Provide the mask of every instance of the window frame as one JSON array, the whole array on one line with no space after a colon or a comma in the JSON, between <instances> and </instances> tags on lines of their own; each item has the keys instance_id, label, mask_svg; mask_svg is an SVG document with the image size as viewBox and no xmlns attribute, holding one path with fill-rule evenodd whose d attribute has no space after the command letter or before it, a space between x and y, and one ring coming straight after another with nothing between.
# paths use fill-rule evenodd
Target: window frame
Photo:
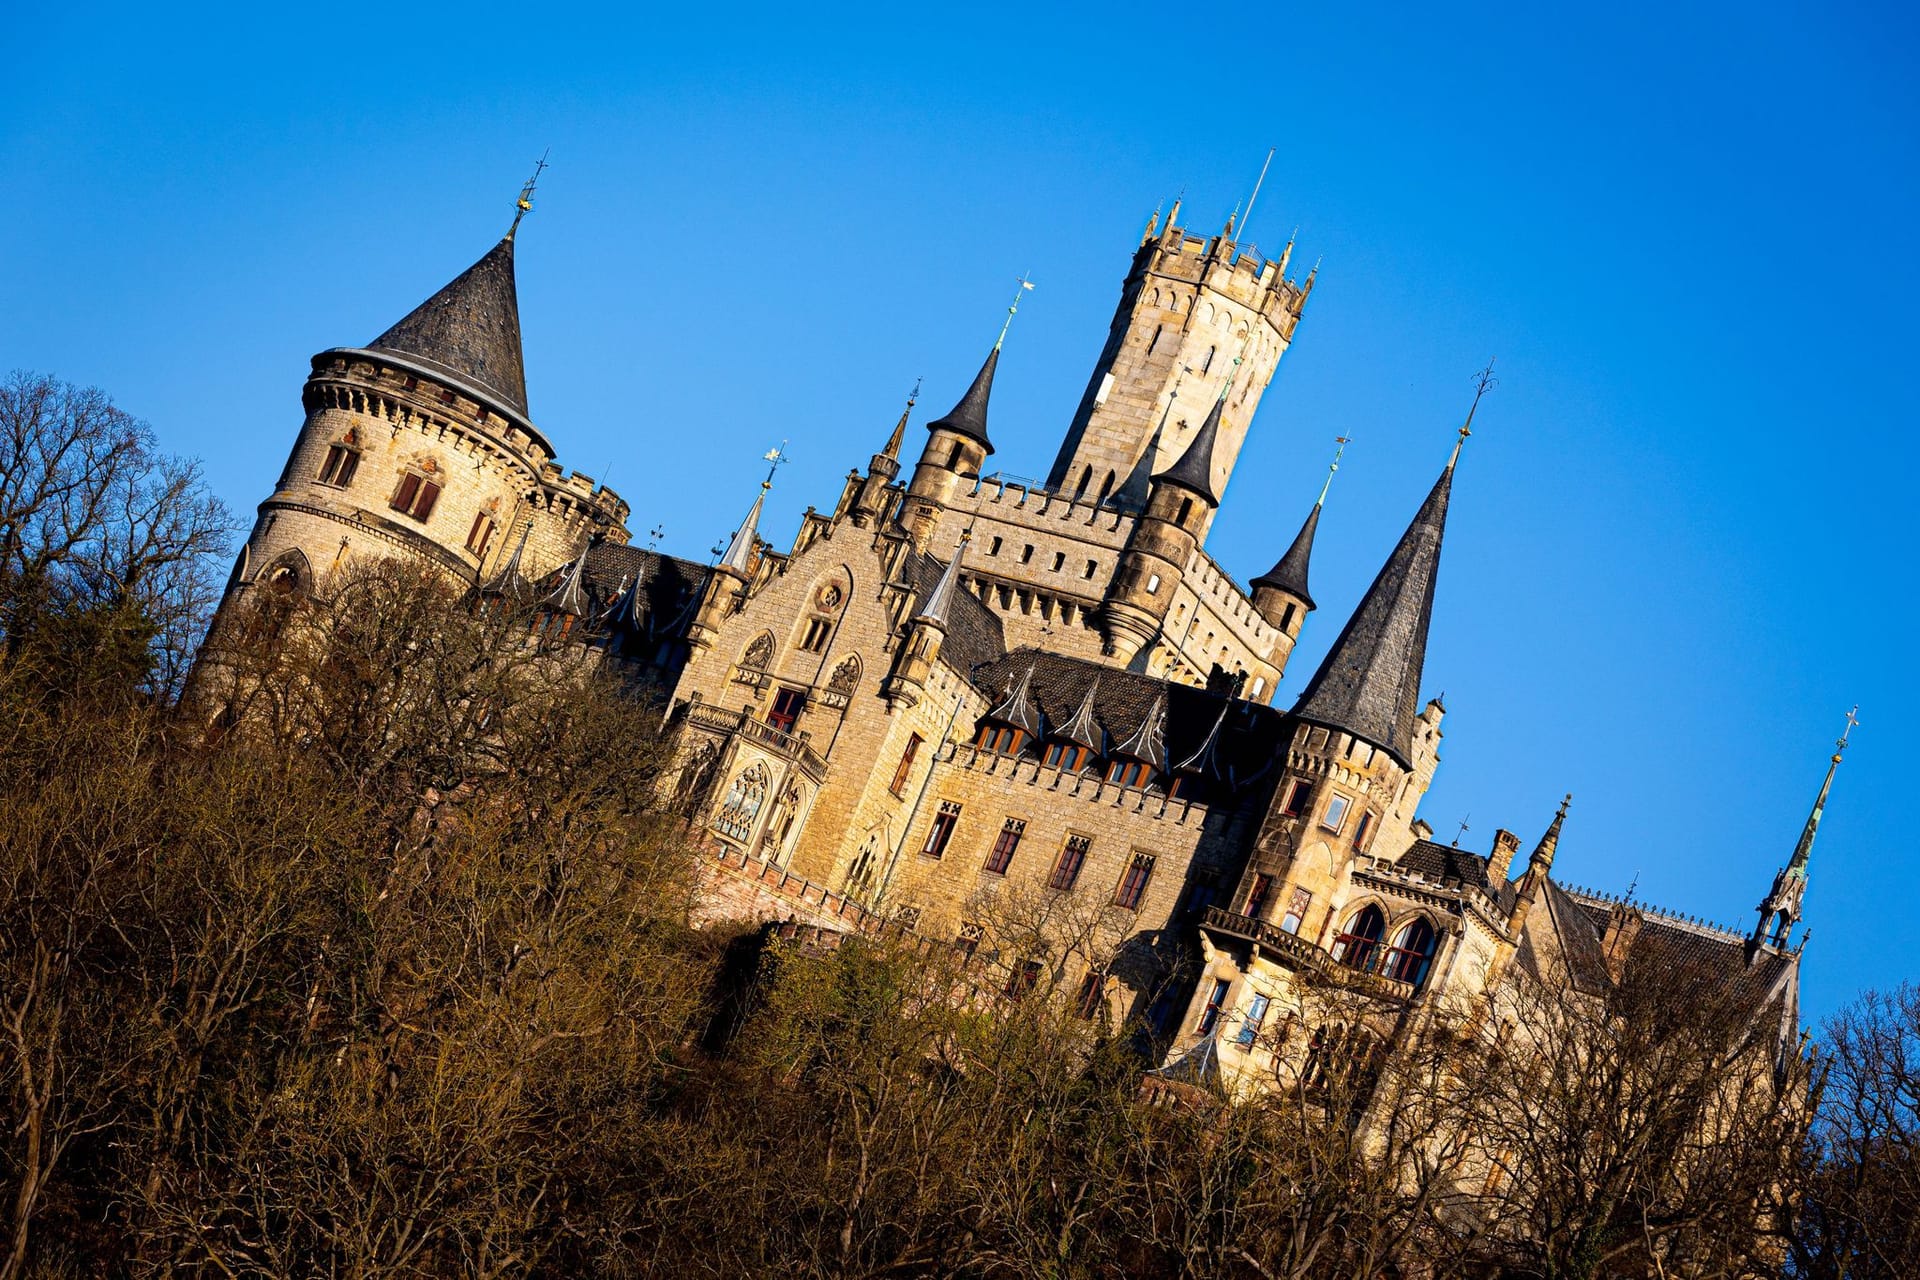
<instances>
[{"instance_id":1,"label":"window frame","mask_svg":"<svg viewBox=\"0 0 1920 1280\"><path fill-rule=\"evenodd\" d=\"M1139 911L1157 863L1157 855L1135 851L1120 882L1116 888L1113 900L1114 905L1126 910Z\"/></svg>"},{"instance_id":2,"label":"window frame","mask_svg":"<svg viewBox=\"0 0 1920 1280\"><path fill-rule=\"evenodd\" d=\"M327 454L316 477L316 483L345 490L351 486L363 453L359 447L342 442L329 443Z\"/></svg>"},{"instance_id":3,"label":"window frame","mask_svg":"<svg viewBox=\"0 0 1920 1280\"><path fill-rule=\"evenodd\" d=\"M1021 842L1027 825L1027 821L1008 816L996 836L983 867L984 872L1002 876L1006 875Z\"/></svg>"},{"instance_id":4,"label":"window frame","mask_svg":"<svg viewBox=\"0 0 1920 1280\"><path fill-rule=\"evenodd\" d=\"M1203 1036L1212 1034L1217 1026L1220 1015L1225 1006L1232 985L1231 980L1223 978L1215 978L1213 988L1196 1024L1196 1032Z\"/></svg>"},{"instance_id":5,"label":"window frame","mask_svg":"<svg viewBox=\"0 0 1920 1280\"><path fill-rule=\"evenodd\" d=\"M1048 877L1048 888L1059 892L1070 892L1075 886L1091 851L1092 837L1077 833L1069 833L1065 838Z\"/></svg>"},{"instance_id":6,"label":"window frame","mask_svg":"<svg viewBox=\"0 0 1920 1280\"><path fill-rule=\"evenodd\" d=\"M893 778L888 789L896 798L904 798L904 792L910 779L912 766L917 756L918 751L925 741L923 737L916 733L910 733L906 744L903 749Z\"/></svg>"},{"instance_id":7,"label":"window frame","mask_svg":"<svg viewBox=\"0 0 1920 1280\"><path fill-rule=\"evenodd\" d=\"M399 484L389 502L389 508L424 525L429 521L444 487L438 482L428 478L420 472L409 469L403 472Z\"/></svg>"},{"instance_id":8,"label":"window frame","mask_svg":"<svg viewBox=\"0 0 1920 1280\"><path fill-rule=\"evenodd\" d=\"M478 559L483 559L490 544L491 538L497 529L497 524L489 513L483 511L476 513L474 524L470 529L466 543L466 550Z\"/></svg>"},{"instance_id":9,"label":"window frame","mask_svg":"<svg viewBox=\"0 0 1920 1280\"><path fill-rule=\"evenodd\" d=\"M964 806L958 801L944 799L940 801L921 851L921 855L937 860L942 859L946 850L949 846Z\"/></svg>"},{"instance_id":10,"label":"window frame","mask_svg":"<svg viewBox=\"0 0 1920 1280\"><path fill-rule=\"evenodd\" d=\"M1311 809L1314 784L1307 779L1293 779L1281 812L1284 817L1300 818L1306 815Z\"/></svg>"},{"instance_id":11,"label":"window frame","mask_svg":"<svg viewBox=\"0 0 1920 1280\"><path fill-rule=\"evenodd\" d=\"M1354 803L1352 798L1336 790L1331 790L1326 803L1322 807L1319 822L1320 828L1337 836L1342 832L1345 823L1351 812Z\"/></svg>"},{"instance_id":12,"label":"window frame","mask_svg":"<svg viewBox=\"0 0 1920 1280\"><path fill-rule=\"evenodd\" d=\"M1255 991L1249 1000L1246 1011L1242 1016L1240 1028L1234 1034L1234 1042L1242 1048L1251 1048L1255 1043L1272 1003L1268 995Z\"/></svg>"}]
</instances>

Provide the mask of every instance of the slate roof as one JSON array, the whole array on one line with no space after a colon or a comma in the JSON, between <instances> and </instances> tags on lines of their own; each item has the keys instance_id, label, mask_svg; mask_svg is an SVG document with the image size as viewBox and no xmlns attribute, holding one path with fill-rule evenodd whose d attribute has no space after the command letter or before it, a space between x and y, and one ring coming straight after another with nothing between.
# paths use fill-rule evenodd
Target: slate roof
<instances>
[{"instance_id":1,"label":"slate roof","mask_svg":"<svg viewBox=\"0 0 1920 1280\"><path fill-rule=\"evenodd\" d=\"M956 671L967 672L1006 653L1001 619L970 591L957 589L949 600L941 655ZM926 600L936 589L945 567L942 562L923 552L909 551L902 564L902 578L913 591L917 600Z\"/></svg>"},{"instance_id":2,"label":"slate roof","mask_svg":"<svg viewBox=\"0 0 1920 1280\"><path fill-rule=\"evenodd\" d=\"M369 350L395 352L453 380L482 400L527 417L528 409L514 267L514 246L511 235L492 247L483 257L370 343Z\"/></svg>"},{"instance_id":3,"label":"slate roof","mask_svg":"<svg viewBox=\"0 0 1920 1280\"><path fill-rule=\"evenodd\" d=\"M1316 503L1291 545L1271 569L1250 583L1251 589L1268 586L1298 597L1310 611L1315 605L1308 588L1310 559L1322 507L1321 503Z\"/></svg>"},{"instance_id":4,"label":"slate roof","mask_svg":"<svg viewBox=\"0 0 1920 1280\"><path fill-rule=\"evenodd\" d=\"M656 638L683 633L713 571L707 566L643 548L602 542L587 550L583 586L589 601L589 616L598 619L601 630ZM623 580L631 591L622 595ZM608 617L616 605L621 607Z\"/></svg>"},{"instance_id":5,"label":"slate roof","mask_svg":"<svg viewBox=\"0 0 1920 1280\"><path fill-rule=\"evenodd\" d=\"M1220 499L1213 486L1213 456L1225 401L1223 397L1216 400L1200 429L1181 456L1173 465L1153 478L1156 482L1180 485L1190 490L1214 507L1218 507Z\"/></svg>"},{"instance_id":6,"label":"slate roof","mask_svg":"<svg viewBox=\"0 0 1920 1280\"><path fill-rule=\"evenodd\" d=\"M1097 681L1091 718L1112 743L1129 740L1146 717L1160 714L1164 697L1163 759L1186 760L1201 748L1227 700L1204 690L1025 646L973 669L971 682L996 702L1031 669L1029 700L1043 716L1046 733L1056 733L1071 719ZM1223 778L1241 784L1271 769L1285 742L1285 717L1267 706L1238 700L1226 716L1214 754Z\"/></svg>"},{"instance_id":7,"label":"slate roof","mask_svg":"<svg viewBox=\"0 0 1920 1280\"><path fill-rule=\"evenodd\" d=\"M1296 717L1348 732L1385 750L1405 768L1411 769L1411 747L1454 465L1451 459L1294 707Z\"/></svg>"},{"instance_id":8,"label":"slate roof","mask_svg":"<svg viewBox=\"0 0 1920 1280\"><path fill-rule=\"evenodd\" d=\"M995 346L961 400L944 416L929 423L928 430L946 429L968 437L978 442L988 455L995 452L987 434L988 403L1000 349Z\"/></svg>"}]
</instances>

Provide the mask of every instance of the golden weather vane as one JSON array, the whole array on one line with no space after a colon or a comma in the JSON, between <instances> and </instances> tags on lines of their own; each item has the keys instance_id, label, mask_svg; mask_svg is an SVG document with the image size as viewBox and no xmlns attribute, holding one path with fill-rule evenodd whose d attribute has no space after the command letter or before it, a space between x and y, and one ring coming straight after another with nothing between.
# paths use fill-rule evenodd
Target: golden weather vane
<instances>
[{"instance_id":1,"label":"golden weather vane","mask_svg":"<svg viewBox=\"0 0 1920 1280\"><path fill-rule=\"evenodd\" d=\"M536 163L535 169L523 187L516 201L516 211L512 226L508 234L508 239L513 236L522 219L533 208L533 198L540 175L548 165L547 157L550 153L549 147Z\"/></svg>"}]
</instances>

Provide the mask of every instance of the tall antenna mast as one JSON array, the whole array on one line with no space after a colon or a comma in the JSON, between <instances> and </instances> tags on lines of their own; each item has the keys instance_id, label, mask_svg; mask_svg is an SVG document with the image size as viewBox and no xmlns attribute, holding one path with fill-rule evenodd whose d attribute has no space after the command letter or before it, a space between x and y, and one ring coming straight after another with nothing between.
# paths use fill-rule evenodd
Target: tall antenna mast
<instances>
[{"instance_id":1,"label":"tall antenna mast","mask_svg":"<svg viewBox=\"0 0 1920 1280\"><path fill-rule=\"evenodd\" d=\"M1276 148L1270 148L1255 185L1252 194L1248 199L1244 216L1239 223L1242 238L1244 239L1246 226L1250 223L1256 201Z\"/></svg>"}]
</instances>

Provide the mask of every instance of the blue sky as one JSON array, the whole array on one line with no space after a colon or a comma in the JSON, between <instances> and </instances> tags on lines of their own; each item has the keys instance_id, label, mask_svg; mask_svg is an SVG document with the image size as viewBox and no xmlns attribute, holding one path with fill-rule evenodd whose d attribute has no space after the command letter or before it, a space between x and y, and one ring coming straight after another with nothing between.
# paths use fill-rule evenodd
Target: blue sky
<instances>
[{"instance_id":1,"label":"blue sky","mask_svg":"<svg viewBox=\"0 0 1920 1280\"><path fill-rule=\"evenodd\" d=\"M1426 683L1449 704L1442 771L1423 813L1479 849L1504 825L1532 843L1565 790L1575 793L1558 872L1743 929L1794 841L1847 706L1862 713L1814 858L1805 985L1810 1010L1824 1014L1860 986L1920 978L1909 762L1897 720L1915 703L1914 608L1916 17L1897 6L1257 6L930 10L457 8L356 10L31 7L9 18L9 83L0 89L10 233L0 253L0 361L106 387L248 513L285 461L309 353L368 341L496 240L533 157L553 154L518 256L531 406L569 465L611 481L669 550L700 559L747 507L768 445L791 440L766 527L780 539L879 443L917 376L934 414L957 398L991 341L1015 276L1036 279L1003 358L992 411L999 466L1043 475L1099 350L1127 257L1149 212L1184 188L1189 227L1215 229L1279 148L1247 237L1273 250L1297 223L1301 263L1325 258L1318 287L1251 434L1209 547L1244 580L1271 564L1313 501L1334 435L1354 436L1319 535L1313 616L1281 700L1299 689L1442 464L1478 368L1497 354L1501 384L1483 407L1455 491Z\"/></svg>"}]
</instances>

